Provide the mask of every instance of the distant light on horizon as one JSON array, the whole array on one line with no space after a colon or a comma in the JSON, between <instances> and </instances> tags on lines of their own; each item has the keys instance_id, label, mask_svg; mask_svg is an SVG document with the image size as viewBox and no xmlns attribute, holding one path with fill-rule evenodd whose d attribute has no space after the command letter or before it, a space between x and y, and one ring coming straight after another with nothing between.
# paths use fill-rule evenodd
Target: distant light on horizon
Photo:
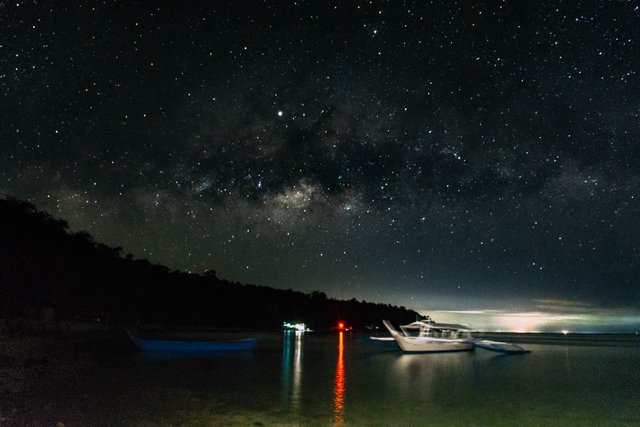
<instances>
[{"instance_id":1,"label":"distant light on horizon","mask_svg":"<svg viewBox=\"0 0 640 427\"><path fill-rule=\"evenodd\" d=\"M625 310L597 311L590 313L570 313L534 311L528 312L512 312L496 310L436 310L428 311L420 310L421 314L428 314L438 322L466 324L475 330L497 332L530 333L543 333L547 332L564 333L634 333L640 330L640 310L631 311Z\"/></svg>"}]
</instances>

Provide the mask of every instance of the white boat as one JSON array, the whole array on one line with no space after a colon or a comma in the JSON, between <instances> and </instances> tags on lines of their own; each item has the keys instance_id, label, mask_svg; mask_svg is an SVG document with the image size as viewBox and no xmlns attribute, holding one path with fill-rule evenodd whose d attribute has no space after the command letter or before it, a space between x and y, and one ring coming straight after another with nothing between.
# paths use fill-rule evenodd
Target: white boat
<instances>
[{"instance_id":1,"label":"white boat","mask_svg":"<svg viewBox=\"0 0 640 427\"><path fill-rule=\"evenodd\" d=\"M401 332L397 331L387 319L382 322L392 335L391 337L370 337L371 340L382 341L394 340L404 352L436 352L469 351L477 348L505 354L523 354L531 352L517 344L504 342L476 339L470 334L475 331L464 325L457 324L437 323L428 317L423 320L419 320L410 324L400 326Z\"/></svg>"},{"instance_id":2,"label":"white boat","mask_svg":"<svg viewBox=\"0 0 640 427\"><path fill-rule=\"evenodd\" d=\"M383 319L383 323L401 349L406 352L419 352L423 353L442 352L470 351L475 348L469 337L472 330L462 325L448 324L438 324L428 319L414 322L407 325L401 326L402 332L397 331L389 321Z\"/></svg>"}]
</instances>

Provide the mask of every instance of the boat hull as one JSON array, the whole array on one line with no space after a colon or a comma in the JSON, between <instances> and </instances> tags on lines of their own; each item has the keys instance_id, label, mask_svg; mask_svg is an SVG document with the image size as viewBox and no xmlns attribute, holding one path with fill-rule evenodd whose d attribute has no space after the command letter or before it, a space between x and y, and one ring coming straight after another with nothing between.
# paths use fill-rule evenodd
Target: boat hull
<instances>
[{"instance_id":1,"label":"boat hull","mask_svg":"<svg viewBox=\"0 0 640 427\"><path fill-rule=\"evenodd\" d=\"M406 352L421 353L453 352L470 351L474 349L473 345L467 342L459 341L433 340L431 339L397 336L396 341L401 349Z\"/></svg>"},{"instance_id":2,"label":"boat hull","mask_svg":"<svg viewBox=\"0 0 640 427\"><path fill-rule=\"evenodd\" d=\"M400 348L405 352L416 353L429 353L452 352L457 352L470 351L474 350L474 345L468 341L457 339L447 339L427 337L409 337L401 334L387 321L383 322Z\"/></svg>"},{"instance_id":3,"label":"boat hull","mask_svg":"<svg viewBox=\"0 0 640 427\"><path fill-rule=\"evenodd\" d=\"M158 339L145 339L129 332L131 338L139 350L147 352L214 352L237 351L247 351L252 350L257 342L257 338L248 338L239 340L217 341L174 340Z\"/></svg>"}]
</instances>

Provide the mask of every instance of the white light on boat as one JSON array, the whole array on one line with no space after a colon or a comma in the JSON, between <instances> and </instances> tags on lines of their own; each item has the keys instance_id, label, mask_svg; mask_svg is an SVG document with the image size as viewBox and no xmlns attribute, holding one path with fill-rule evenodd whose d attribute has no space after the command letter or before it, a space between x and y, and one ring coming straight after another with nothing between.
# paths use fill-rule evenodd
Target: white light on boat
<instances>
[{"instance_id":1,"label":"white light on boat","mask_svg":"<svg viewBox=\"0 0 640 427\"><path fill-rule=\"evenodd\" d=\"M310 329L308 329L304 323L297 323L283 322L283 325L284 329L290 330L294 330L300 332L310 331Z\"/></svg>"}]
</instances>

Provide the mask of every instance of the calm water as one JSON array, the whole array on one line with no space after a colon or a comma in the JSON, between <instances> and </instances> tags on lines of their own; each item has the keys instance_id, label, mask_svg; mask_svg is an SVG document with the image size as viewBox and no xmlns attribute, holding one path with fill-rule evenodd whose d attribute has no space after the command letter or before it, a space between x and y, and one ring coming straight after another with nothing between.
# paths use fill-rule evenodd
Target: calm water
<instances>
[{"instance_id":1,"label":"calm water","mask_svg":"<svg viewBox=\"0 0 640 427\"><path fill-rule=\"evenodd\" d=\"M91 354L70 356L44 371L24 398L28 400L18 421L22 425L53 425L61 420L67 427L78 425L132 426L159 425L533 425L640 425L640 346L616 347L567 345L525 344L533 353L516 356L504 356L482 350L466 353L411 355L365 344L353 335L292 335L264 335L256 349L249 354L226 354L204 357L150 356L125 354L107 357Z\"/></svg>"}]
</instances>

